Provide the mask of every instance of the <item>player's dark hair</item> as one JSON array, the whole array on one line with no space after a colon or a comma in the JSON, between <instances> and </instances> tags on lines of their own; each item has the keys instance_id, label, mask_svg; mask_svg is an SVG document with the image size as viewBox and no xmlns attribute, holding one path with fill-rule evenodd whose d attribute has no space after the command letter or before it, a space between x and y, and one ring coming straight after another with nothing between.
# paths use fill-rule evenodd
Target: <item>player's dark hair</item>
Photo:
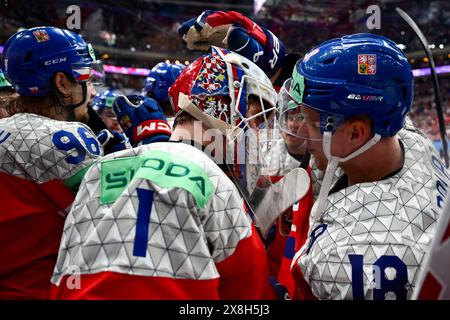
<instances>
[{"instance_id":1,"label":"player's dark hair","mask_svg":"<svg viewBox=\"0 0 450 320\"><path fill-rule=\"evenodd\" d=\"M63 94L56 88L54 80L56 75L51 79L52 85L47 95L42 97L36 96L21 96L17 94L12 94L6 102L5 100L5 109L10 116L19 113L31 113L54 119L59 115L63 115L67 110L58 102L62 99L66 99L70 98L70 94ZM74 76L64 73L70 82L76 83Z\"/></svg>"},{"instance_id":2,"label":"player's dark hair","mask_svg":"<svg viewBox=\"0 0 450 320\"><path fill-rule=\"evenodd\" d=\"M173 129L175 129L177 125L182 125L195 122L196 120L193 116L188 113L184 111L180 112L175 118L173 126Z\"/></svg>"}]
</instances>

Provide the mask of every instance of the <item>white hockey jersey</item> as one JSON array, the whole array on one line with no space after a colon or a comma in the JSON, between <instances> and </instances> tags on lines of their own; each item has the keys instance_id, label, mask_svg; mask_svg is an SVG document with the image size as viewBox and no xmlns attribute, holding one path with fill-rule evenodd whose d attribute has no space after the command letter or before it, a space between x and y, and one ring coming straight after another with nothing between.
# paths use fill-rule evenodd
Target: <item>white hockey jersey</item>
<instances>
[{"instance_id":1,"label":"white hockey jersey","mask_svg":"<svg viewBox=\"0 0 450 320\"><path fill-rule=\"evenodd\" d=\"M264 248L244 208L242 199L233 183L215 163L202 152L188 144L172 142L161 142L126 150L108 155L90 169L85 176L65 225L57 262L52 280L55 298L65 299L262 299L269 293L267 263L264 253ZM71 286L73 273L80 275L81 287Z\"/></svg>"},{"instance_id":2,"label":"white hockey jersey","mask_svg":"<svg viewBox=\"0 0 450 320\"><path fill-rule=\"evenodd\" d=\"M440 215L450 179L449 175L431 142L417 131L410 128L401 130L398 135L405 149L405 162L400 172L384 180L357 184L330 194L321 220L312 213L308 240L298 253L295 268L299 268L300 272L315 297L322 299L410 299L422 267L424 256L428 250L435 231L436 220ZM317 183L320 179L312 178Z\"/></svg>"}]
</instances>

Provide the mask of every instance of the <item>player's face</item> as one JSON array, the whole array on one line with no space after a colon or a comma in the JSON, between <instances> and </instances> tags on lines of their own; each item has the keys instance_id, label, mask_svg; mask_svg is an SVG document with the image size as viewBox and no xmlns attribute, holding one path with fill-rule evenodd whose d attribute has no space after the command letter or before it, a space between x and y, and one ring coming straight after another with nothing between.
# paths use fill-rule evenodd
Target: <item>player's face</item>
<instances>
[{"instance_id":1,"label":"player's face","mask_svg":"<svg viewBox=\"0 0 450 320\"><path fill-rule=\"evenodd\" d=\"M327 161L323 148L323 136L320 132L320 116L319 112L304 106L302 106L302 113L304 117L301 128L303 134L307 139L307 148L314 157L317 168L321 170L325 170L327 166ZM349 122L345 122L340 125L332 136L330 152L332 156L341 157L345 157L353 152L350 146L349 139L351 135L350 124Z\"/></svg>"},{"instance_id":2,"label":"player's face","mask_svg":"<svg viewBox=\"0 0 450 320\"><path fill-rule=\"evenodd\" d=\"M117 122L117 117L113 110L110 108L105 108L103 112L102 112L100 116L103 121L108 129L111 131L121 132L123 131L118 121Z\"/></svg>"},{"instance_id":3,"label":"player's face","mask_svg":"<svg viewBox=\"0 0 450 320\"><path fill-rule=\"evenodd\" d=\"M305 140L297 136L290 134L286 132L282 132L282 137L289 151L294 154L299 154L304 152L305 147ZM287 123L288 131L298 133L301 127L301 121L299 121L297 116L301 114L299 112L295 113L293 112L287 116Z\"/></svg>"},{"instance_id":4,"label":"player's face","mask_svg":"<svg viewBox=\"0 0 450 320\"><path fill-rule=\"evenodd\" d=\"M96 91L94 87L89 80L87 83L87 90L86 101L81 105L74 110L75 116L75 120L81 122L86 123L89 119L88 110L88 106L92 98L96 96ZM83 100L83 93L81 84L75 83L72 88L71 103L75 105L79 103Z\"/></svg>"},{"instance_id":5,"label":"player's face","mask_svg":"<svg viewBox=\"0 0 450 320\"><path fill-rule=\"evenodd\" d=\"M317 168L321 170L325 170L327 166L327 159L324 153L323 148L323 137L320 131L320 116L319 112L304 106L301 107L301 112L304 118L300 125L299 131L303 134L301 135L306 137L306 141L307 147L310 153L314 156L314 160Z\"/></svg>"},{"instance_id":6,"label":"player's face","mask_svg":"<svg viewBox=\"0 0 450 320\"><path fill-rule=\"evenodd\" d=\"M262 112L262 109L259 101L257 100L250 100L247 112L247 116L249 117L253 116ZM259 116L249 120L249 127L253 129L258 129L259 125L264 121L263 116Z\"/></svg>"}]
</instances>

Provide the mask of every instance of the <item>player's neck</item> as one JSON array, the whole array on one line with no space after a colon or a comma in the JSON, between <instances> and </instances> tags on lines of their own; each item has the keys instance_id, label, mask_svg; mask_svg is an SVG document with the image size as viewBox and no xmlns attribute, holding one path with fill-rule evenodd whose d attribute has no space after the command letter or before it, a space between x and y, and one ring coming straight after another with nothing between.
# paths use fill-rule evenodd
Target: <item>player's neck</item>
<instances>
[{"instance_id":1,"label":"player's neck","mask_svg":"<svg viewBox=\"0 0 450 320\"><path fill-rule=\"evenodd\" d=\"M377 181L385 177L404 166L404 152L397 137L390 137L383 139L371 148L362 154L341 165L343 171L347 174L349 186L360 183Z\"/></svg>"},{"instance_id":2,"label":"player's neck","mask_svg":"<svg viewBox=\"0 0 450 320\"><path fill-rule=\"evenodd\" d=\"M196 135L197 127L195 127L194 122L185 122L182 124L178 124L173 130L170 139L172 141L192 140L195 141L195 139L198 136L198 132ZM201 134L202 136L204 131L202 128L201 130ZM201 143L201 141L196 141L197 142Z\"/></svg>"},{"instance_id":3,"label":"player's neck","mask_svg":"<svg viewBox=\"0 0 450 320\"><path fill-rule=\"evenodd\" d=\"M177 124L172 133L170 140L173 141L193 141L198 144L203 146L203 151L210 156L218 163L222 162L225 158L223 153L226 147L226 140L221 134L218 130L208 128L199 121L192 121L188 122L184 122L181 124Z\"/></svg>"},{"instance_id":4,"label":"player's neck","mask_svg":"<svg viewBox=\"0 0 450 320\"><path fill-rule=\"evenodd\" d=\"M185 122L176 126L173 131L170 140L172 141L176 141L189 140L194 141L204 146L208 146L212 140L204 138L208 136L207 132L209 128L203 125L202 125L200 121L191 121L189 122Z\"/></svg>"}]
</instances>

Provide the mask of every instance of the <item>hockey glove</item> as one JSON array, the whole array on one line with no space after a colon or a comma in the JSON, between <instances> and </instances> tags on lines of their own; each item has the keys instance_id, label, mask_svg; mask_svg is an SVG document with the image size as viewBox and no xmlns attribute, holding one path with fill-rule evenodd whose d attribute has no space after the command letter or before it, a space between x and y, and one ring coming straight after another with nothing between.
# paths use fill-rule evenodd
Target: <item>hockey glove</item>
<instances>
[{"instance_id":1,"label":"hockey glove","mask_svg":"<svg viewBox=\"0 0 450 320\"><path fill-rule=\"evenodd\" d=\"M105 155L111 153L122 150L126 149L131 148L128 137L123 133L115 131L110 131L106 129L100 131L97 135L97 139L101 144L103 148Z\"/></svg>"},{"instance_id":2,"label":"hockey glove","mask_svg":"<svg viewBox=\"0 0 450 320\"><path fill-rule=\"evenodd\" d=\"M280 68L285 55L284 45L273 33L266 29L261 27L240 13L233 11L218 11L206 10L202 14L183 23L180 27L178 31L179 36L186 42L188 49L193 50L208 51L211 45L228 49L242 55L257 64L271 78Z\"/></svg>"},{"instance_id":3,"label":"hockey glove","mask_svg":"<svg viewBox=\"0 0 450 320\"><path fill-rule=\"evenodd\" d=\"M132 147L139 145L162 141L168 141L171 134L171 129L161 108L155 100L145 97L137 95L131 95L127 96L120 96L116 98L113 104L113 108L117 116L117 118L126 135L130 140Z\"/></svg>"}]
</instances>

